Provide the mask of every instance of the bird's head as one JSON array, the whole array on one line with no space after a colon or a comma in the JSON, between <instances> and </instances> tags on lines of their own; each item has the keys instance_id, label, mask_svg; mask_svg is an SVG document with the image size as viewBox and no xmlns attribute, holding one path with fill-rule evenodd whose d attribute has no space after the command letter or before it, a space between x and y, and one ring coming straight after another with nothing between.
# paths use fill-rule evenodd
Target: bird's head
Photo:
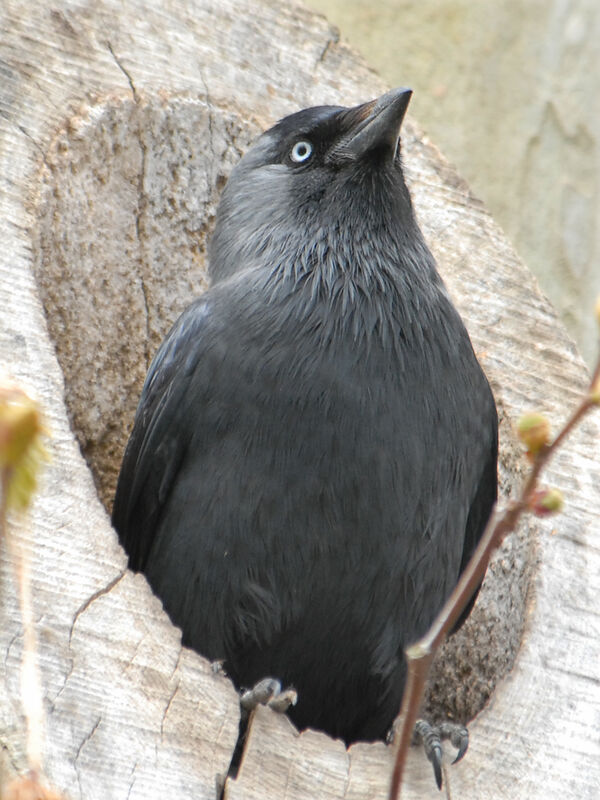
<instances>
[{"instance_id":1,"label":"bird's head","mask_svg":"<svg viewBox=\"0 0 600 800\"><path fill-rule=\"evenodd\" d=\"M410 198L402 176L399 148L399 132L412 92L400 87L370 102L351 108L323 106L306 109L286 117L262 134L232 172L220 202L215 230L210 247L210 275L214 283L244 269L265 266L276 268L279 259L315 257L305 248L332 248L332 235L341 233L340 240L359 237L361 229L373 233L413 221Z\"/></svg>"}]
</instances>

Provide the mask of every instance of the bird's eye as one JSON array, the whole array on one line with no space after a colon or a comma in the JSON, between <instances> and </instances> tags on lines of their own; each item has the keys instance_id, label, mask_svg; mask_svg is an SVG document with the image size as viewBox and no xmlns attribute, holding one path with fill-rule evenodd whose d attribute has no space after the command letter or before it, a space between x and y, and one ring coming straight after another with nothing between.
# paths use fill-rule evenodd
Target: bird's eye
<instances>
[{"instance_id":1,"label":"bird's eye","mask_svg":"<svg viewBox=\"0 0 600 800\"><path fill-rule=\"evenodd\" d=\"M307 141L303 140L295 143L290 154L291 160L297 163L301 163L307 161L313 153L313 145Z\"/></svg>"}]
</instances>

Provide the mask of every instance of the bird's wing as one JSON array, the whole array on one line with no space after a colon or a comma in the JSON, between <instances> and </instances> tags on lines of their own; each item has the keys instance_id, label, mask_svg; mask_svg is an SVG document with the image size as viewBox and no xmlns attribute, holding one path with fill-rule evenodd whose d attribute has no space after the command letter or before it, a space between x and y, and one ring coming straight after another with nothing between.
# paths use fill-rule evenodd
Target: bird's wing
<instances>
[{"instance_id":1,"label":"bird's wing","mask_svg":"<svg viewBox=\"0 0 600 800\"><path fill-rule=\"evenodd\" d=\"M492 436L487 459L484 464L475 495L470 507L466 526L464 543L460 569L461 575L472 556L482 536L497 498L497 467L498 445L497 414L493 400L490 410ZM480 587L478 587L459 618L452 632L458 630L471 612Z\"/></svg>"},{"instance_id":2,"label":"bird's wing","mask_svg":"<svg viewBox=\"0 0 600 800\"><path fill-rule=\"evenodd\" d=\"M203 354L207 323L209 315L207 302L201 298L184 312L161 345L149 369L137 409L133 430L124 454L113 507L112 522L129 557L130 568L137 571L144 569L153 544L162 509L185 454L187 442L184 433L185 421L181 412L182 402L195 369Z\"/></svg>"}]
</instances>

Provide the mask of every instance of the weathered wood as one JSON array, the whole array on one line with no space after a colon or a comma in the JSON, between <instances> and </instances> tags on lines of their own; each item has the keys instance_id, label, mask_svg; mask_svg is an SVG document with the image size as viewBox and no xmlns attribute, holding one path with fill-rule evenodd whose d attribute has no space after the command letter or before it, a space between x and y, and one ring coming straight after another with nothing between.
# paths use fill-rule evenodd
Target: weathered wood
<instances>
[{"instance_id":1,"label":"weathered wood","mask_svg":"<svg viewBox=\"0 0 600 800\"><path fill-rule=\"evenodd\" d=\"M81 2L62 0L49 9L19 0L3 0L0 19L0 360L42 399L52 433L52 459L32 515L18 527L31 555L48 719L47 768L52 781L72 798L215 797L215 775L225 772L237 733L237 701L231 686L200 657L180 648L180 639L140 576L131 576L96 491L108 501L140 384L153 349L180 309L205 285L205 248L219 189L236 159L258 129L291 110L321 102L350 104L375 96L386 88L320 18L294 6L272 2ZM548 480L564 487L568 512L550 523L524 527L496 558L473 616L438 664L429 703L462 717L479 709L500 678L491 702L472 724L470 755L451 772L455 797L593 798L600 783L597 719L600 712L600 559L592 537L600 509L600 470L597 460L598 421L590 419L572 439L548 472ZM419 218L495 389L503 418L502 482L508 491L521 470L508 420L533 405L560 419L586 383L586 370L545 298L484 209L409 118L404 134L404 158ZM384 798L392 755L383 745L356 745L349 751L314 731L298 735L287 721L261 709L255 718L238 780L227 785L228 798ZM23 730L18 698L20 624L4 549L0 547L0 764L7 773L23 768ZM412 755L406 797L438 797L421 752ZM96 488L69 426L69 419L91 467Z\"/></svg>"}]
</instances>

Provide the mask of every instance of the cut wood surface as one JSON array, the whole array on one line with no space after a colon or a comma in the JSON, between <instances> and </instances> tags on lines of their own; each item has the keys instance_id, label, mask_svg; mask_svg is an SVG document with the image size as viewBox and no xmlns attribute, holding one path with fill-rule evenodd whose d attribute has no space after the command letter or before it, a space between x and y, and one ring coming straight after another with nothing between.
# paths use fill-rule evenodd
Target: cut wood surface
<instances>
[{"instance_id":1,"label":"cut wood surface","mask_svg":"<svg viewBox=\"0 0 600 800\"><path fill-rule=\"evenodd\" d=\"M220 189L231 169L257 132L288 112L325 102L351 106L388 89L323 19L289 3L195 0L191 2L67 2L34 4L21 0L2 0L0 22L0 364L42 401L51 435L51 457L33 510L13 527L30 555L46 714L46 766L49 779L71 799L215 798L217 778L226 772L238 731L238 699L230 683L197 654L181 648L180 637L142 577L130 573L107 514L122 451L149 359L178 312L206 286L205 253ZM439 659L429 690L429 707L462 718L473 715L470 752L450 773L454 798L597 798L600 781L600 552L597 529L600 516L599 419L591 417L572 437L544 476L565 491L566 513L550 521L527 521L495 558L472 618ZM403 132L404 162L418 218L493 386L502 419L501 485L505 495L518 483L523 470L510 421L536 407L560 423L586 386L587 370L549 304L490 216L409 116ZM393 753L384 744L358 744L349 749L312 730L298 735L288 720L262 708L253 720L239 777L225 786L229 800L386 798ZM0 779L25 769L25 730L18 696L22 632L5 546L0 543ZM411 752L404 798L438 797L429 767L420 751ZM489 144L490 158L501 145L505 131Z\"/></svg>"}]
</instances>

